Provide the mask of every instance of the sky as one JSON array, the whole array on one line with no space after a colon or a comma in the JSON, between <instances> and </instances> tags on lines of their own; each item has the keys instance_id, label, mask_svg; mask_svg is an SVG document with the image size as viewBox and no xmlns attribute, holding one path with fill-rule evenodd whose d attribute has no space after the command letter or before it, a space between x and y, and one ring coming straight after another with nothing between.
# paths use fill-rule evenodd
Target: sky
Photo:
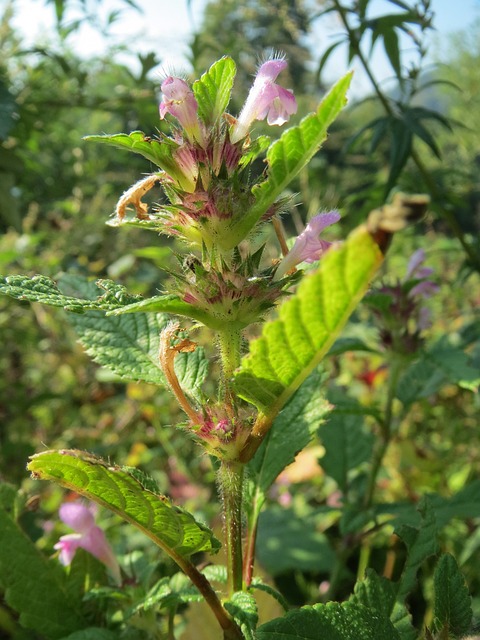
<instances>
[{"instance_id":1,"label":"sky","mask_svg":"<svg viewBox=\"0 0 480 640\"><path fill-rule=\"evenodd\" d=\"M155 51L164 69L187 73L190 68L188 61L188 43L192 33L201 26L202 12L207 0L191 0L189 11L187 0L135 0L142 9L142 13L129 9L126 3L119 0L101 0L98 20L103 25L109 12L122 9L120 17L109 30L119 44L129 42L133 51L144 53ZM31 44L39 38L48 42L55 22L53 3L46 4L46 0L13 0L15 15L13 24L25 37L25 45ZM432 0L432 8L435 13L435 21L437 46L441 46L441 40L449 33L466 28L476 19L480 19L480 0ZM98 30L85 26L71 41L76 50L86 55L99 54L104 50L105 42ZM332 83L347 70L346 51L339 50L326 68L324 77ZM315 35L315 46L322 42L324 50L333 42L338 29L332 21L324 20ZM374 72L382 80L391 76L391 68L378 45L374 60ZM356 69L352 91L354 95L360 96L368 90L368 82L360 69ZM372 15L399 11L394 5L386 0L371 0ZM3 3L9 0L0 0L0 10Z\"/></svg>"}]
</instances>

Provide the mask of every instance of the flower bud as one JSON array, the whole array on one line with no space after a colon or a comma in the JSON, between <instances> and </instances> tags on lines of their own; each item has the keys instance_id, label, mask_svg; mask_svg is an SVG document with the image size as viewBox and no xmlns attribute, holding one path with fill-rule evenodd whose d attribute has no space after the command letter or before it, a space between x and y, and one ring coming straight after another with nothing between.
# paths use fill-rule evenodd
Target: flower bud
<instances>
[{"instance_id":1,"label":"flower bud","mask_svg":"<svg viewBox=\"0 0 480 640\"><path fill-rule=\"evenodd\" d=\"M162 101L159 108L160 118L164 119L167 113L175 117L183 128L188 140L192 143L195 139L203 148L205 145L205 135L200 121L198 115L198 105L194 95L188 84L183 79L170 76L161 84L162 94Z\"/></svg>"}]
</instances>

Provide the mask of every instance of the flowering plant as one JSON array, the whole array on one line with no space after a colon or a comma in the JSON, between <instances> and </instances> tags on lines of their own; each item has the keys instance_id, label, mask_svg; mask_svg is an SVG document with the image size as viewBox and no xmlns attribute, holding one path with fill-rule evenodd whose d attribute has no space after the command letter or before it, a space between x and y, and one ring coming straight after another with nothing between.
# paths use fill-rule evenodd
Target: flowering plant
<instances>
[{"instance_id":1,"label":"flowering plant","mask_svg":"<svg viewBox=\"0 0 480 640\"><path fill-rule=\"evenodd\" d=\"M107 280L84 284L72 295L71 280L57 284L45 277L10 276L2 280L1 289L10 296L55 305L77 314L75 324L83 344L97 361L123 377L169 387L186 417L180 427L214 459L224 521L224 539L220 543L212 531L190 513L172 504L141 471L113 464L78 450L47 451L33 456L28 466L34 478L51 480L109 509L141 531L173 559L211 609L225 638L273 640L289 628L296 637L313 637L319 625L327 633L352 628L359 638L401 638L391 618L392 608L368 610L365 598L293 612L259 627L254 590L262 588L281 600L278 593L254 575L258 519L274 480L309 442L330 406L323 397L318 368L366 291L381 263L392 232L402 228L408 218L424 208L404 198L397 205L377 211L343 242L332 243L321 237L325 228L339 221L339 212L318 213L288 250L278 218L286 209L285 189L315 155L325 138L327 129L344 106L351 74L339 80L317 108L273 143L266 135L255 138L254 123L265 118L270 125L283 125L297 110L294 94L275 82L287 63L280 57L262 63L238 119L227 111L236 70L233 60L224 56L191 86L183 78L167 77L162 84L160 118L169 121L172 135L147 136L142 132L90 136L86 139L143 155L156 169L123 193L116 208L114 224L127 227L133 225L173 237L185 251L166 291L149 299L130 294L123 287ZM115 580L121 580L118 565L90 511L83 505L66 503L59 515L76 533L63 536L57 545L62 562L71 562L74 549L82 546L108 566ZM215 554L223 545L226 561L226 592L219 595L208 575L192 558L197 554ZM205 327L211 333L222 372L214 393L203 392L209 362L198 337ZM265 245L258 241L272 226L279 244L277 260L264 259ZM147 192L161 187L164 199L152 209L142 200ZM264 152L266 156L265 172L256 176L251 165ZM425 276L416 265L409 274L425 284ZM313 270L296 270L300 262L319 263ZM366 588L384 588L372 578ZM251 339L251 325L257 325L257 338ZM400 598L399 610L406 611Z\"/></svg>"}]
</instances>

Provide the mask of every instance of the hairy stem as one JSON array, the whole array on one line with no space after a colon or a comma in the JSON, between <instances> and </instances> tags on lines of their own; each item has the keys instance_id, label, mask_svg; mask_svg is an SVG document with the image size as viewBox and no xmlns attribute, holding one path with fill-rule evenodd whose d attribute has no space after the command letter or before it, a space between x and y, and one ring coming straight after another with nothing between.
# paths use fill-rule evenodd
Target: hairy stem
<instances>
[{"instance_id":1,"label":"hairy stem","mask_svg":"<svg viewBox=\"0 0 480 640\"><path fill-rule=\"evenodd\" d=\"M230 596L235 592L243 589L242 528L242 510L244 465L238 462L222 461L218 473L218 477L222 497L225 532L225 543L227 559L227 580L228 592Z\"/></svg>"},{"instance_id":2,"label":"hairy stem","mask_svg":"<svg viewBox=\"0 0 480 640\"><path fill-rule=\"evenodd\" d=\"M241 356L241 344L242 336L239 330L227 326L223 331L218 332L218 339L223 379L223 390L225 406L230 418L234 417L236 404L235 395L232 388L232 384L233 374L240 364Z\"/></svg>"}]
</instances>

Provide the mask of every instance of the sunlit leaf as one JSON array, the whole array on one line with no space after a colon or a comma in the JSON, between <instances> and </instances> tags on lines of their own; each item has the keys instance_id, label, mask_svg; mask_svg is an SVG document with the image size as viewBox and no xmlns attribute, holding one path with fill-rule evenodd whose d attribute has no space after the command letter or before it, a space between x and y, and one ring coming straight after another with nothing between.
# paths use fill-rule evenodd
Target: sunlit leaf
<instances>
[{"instance_id":1,"label":"sunlit leaf","mask_svg":"<svg viewBox=\"0 0 480 640\"><path fill-rule=\"evenodd\" d=\"M94 456L75 450L48 451L32 456L28 465L29 470L35 478L54 481L64 487L79 494L116 513L144 533L156 544L172 557L186 557L199 551L216 552L220 545L208 528L194 519L191 514L175 506L165 497L149 491L131 474Z\"/></svg>"}]
</instances>

